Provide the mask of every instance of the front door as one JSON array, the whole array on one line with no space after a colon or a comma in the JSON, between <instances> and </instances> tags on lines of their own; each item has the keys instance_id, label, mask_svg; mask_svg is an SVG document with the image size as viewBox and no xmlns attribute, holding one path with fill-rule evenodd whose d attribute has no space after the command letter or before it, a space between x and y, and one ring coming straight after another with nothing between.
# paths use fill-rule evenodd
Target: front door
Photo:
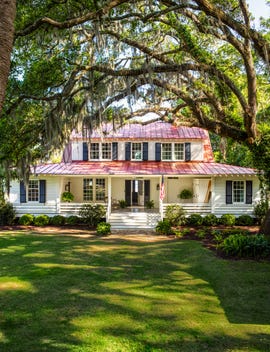
<instances>
[{"instance_id":1,"label":"front door","mask_svg":"<svg viewBox=\"0 0 270 352\"><path fill-rule=\"evenodd\" d=\"M150 200L150 180L125 180L125 200L127 204L127 206L144 206L146 202Z\"/></svg>"}]
</instances>

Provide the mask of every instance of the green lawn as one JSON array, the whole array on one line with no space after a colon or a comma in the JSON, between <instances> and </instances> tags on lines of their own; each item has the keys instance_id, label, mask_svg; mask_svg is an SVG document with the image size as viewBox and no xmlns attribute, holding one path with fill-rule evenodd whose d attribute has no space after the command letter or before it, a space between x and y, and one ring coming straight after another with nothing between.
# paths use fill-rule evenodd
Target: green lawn
<instances>
[{"instance_id":1,"label":"green lawn","mask_svg":"<svg viewBox=\"0 0 270 352\"><path fill-rule=\"evenodd\" d=\"M247 261L226 261L218 258L198 242L159 239L155 242L145 242L116 238L78 238L66 236L60 236L1 232L0 237L0 351L49 352L75 351L80 352L105 351L111 352L164 351L194 352L211 351L270 351L270 264Z\"/></svg>"}]
</instances>

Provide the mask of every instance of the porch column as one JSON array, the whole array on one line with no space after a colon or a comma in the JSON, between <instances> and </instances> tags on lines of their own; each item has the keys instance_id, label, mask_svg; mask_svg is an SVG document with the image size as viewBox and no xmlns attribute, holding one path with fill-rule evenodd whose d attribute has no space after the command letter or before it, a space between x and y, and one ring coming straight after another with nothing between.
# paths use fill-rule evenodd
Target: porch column
<instances>
[{"instance_id":1,"label":"porch column","mask_svg":"<svg viewBox=\"0 0 270 352\"><path fill-rule=\"evenodd\" d=\"M111 201L112 197L111 194L112 196L111 187L111 178L112 177L108 176L108 199L107 208L106 221L108 222L110 214L111 214Z\"/></svg>"},{"instance_id":2,"label":"porch column","mask_svg":"<svg viewBox=\"0 0 270 352\"><path fill-rule=\"evenodd\" d=\"M160 176L159 183L160 184L159 191L159 211L161 216L161 220L163 220L164 216L163 209L163 200L162 191L162 187L165 187L164 182L164 177L162 181L162 176Z\"/></svg>"}]
</instances>

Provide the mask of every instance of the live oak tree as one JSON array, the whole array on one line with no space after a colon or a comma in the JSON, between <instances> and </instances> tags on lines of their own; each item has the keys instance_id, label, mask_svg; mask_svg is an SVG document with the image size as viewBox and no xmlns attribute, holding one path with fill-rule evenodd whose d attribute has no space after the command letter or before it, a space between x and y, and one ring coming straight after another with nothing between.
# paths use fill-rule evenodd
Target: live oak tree
<instances>
[{"instance_id":1,"label":"live oak tree","mask_svg":"<svg viewBox=\"0 0 270 352\"><path fill-rule=\"evenodd\" d=\"M264 171L266 180L270 180L269 82L270 47L269 38L269 24L266 19L261 30L255 28L245 0L162 0L127 1L119 0L95 1L88 0L24 1L17 1L16 30L10 78L0 130L15 128L21 147L18 159L16 150L7 141L4 152L0 149L3 161L8 154L11 162L27 164L33 155L39 158L67 140L70 131L79 121L91 127L104 119L126 119L151 112L173 123L203 127L216 134L240 142L251 150L255 166Z\"/></svg>"}]
</instances>

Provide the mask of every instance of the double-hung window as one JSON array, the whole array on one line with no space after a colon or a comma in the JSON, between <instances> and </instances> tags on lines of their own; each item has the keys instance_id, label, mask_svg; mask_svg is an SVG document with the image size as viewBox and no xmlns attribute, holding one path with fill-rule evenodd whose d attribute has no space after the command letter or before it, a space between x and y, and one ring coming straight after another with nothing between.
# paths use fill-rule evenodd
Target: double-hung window
<instances>
[{"instance_id":1,"label":"double-hung window","mask_svg":"<svg viewBox=\"0 0 270 352\"><path fill-rule=\"evenodd\" d=\"M28 201L37 202L39 201L39 181L37 180L29 180L28 189Z\"/></svg>"},{"instance_id":2,"label":"double-hung window","mask_svg":"<svg viewBox=\"0 0 270 352\"><path fill-rule=\"evenodd\" d=\"M87 178L83 180L83 200L86 201L93 201L93 179L91 178Z\"/></svg>"},{"instance_id":3,"label":"double-hung window","mask_svg":"<svg viewBox=\"0 0 270 352\"><path fill-rule=\"evenodd\" d=\"M101 144L102 152L102 159L107 160L111 160L112 158L112 153L111 148L112 150L111 143L103 143Z\"/></svg>"},{"instance_id":4,"label":"double-hung window","mask_svg":"<svg viewBox=\"0 0 270 352\"><path fill-rule=\"evenodd\" d=\"M134 160L142 160L142 143L132 143L132 148L131 159Z\"/></svg>"},{"instance_id":5,"label":"double-hung window","mask_svg":"<svg viewBox=\"0 0 270 352\"><path fill-rule=\"evenodd\" d=\"M174 146L174 160L184 160L184 143L175 143Z\"/></svg>"},{"instance_id":6,"label":"double-hung window","mask_svg":"<svg viewBox=\"0 0 270 352\"><path fill-rule=\"evenodd\" d=\"M98 160L99 158L99 143L90 143L90 159L94 160Z\"/></svg>"},{"instance_id":7,"label":"double-hung window","mask_svg":"<svg viewBox=\"0 0 270 352\"><path fill-rule=\"evenodd\" d=\"M172 144L170 143L162 143L162 160L172 160Z\"/></svg>"},{"instance_id":8,"label":"double-hung window","mask_svg":"<svg viewBox=\"0 0 270 352\"><path fill-rule=\"evenodd\" d=\"M233 203L244 203L245 199L245 190L244 181L233 181Z\"/></svg>"},{"instance_id":9,"label":"double-hung window","mask_svg":"<svg viewBox=\"0 0 270 352\"><path fill-rule=\"evenodd\" d=\"M96 201L104 201L105 199L105 179L103 178L99 179L96 179Z\"/></svg>"}]
</instances>

